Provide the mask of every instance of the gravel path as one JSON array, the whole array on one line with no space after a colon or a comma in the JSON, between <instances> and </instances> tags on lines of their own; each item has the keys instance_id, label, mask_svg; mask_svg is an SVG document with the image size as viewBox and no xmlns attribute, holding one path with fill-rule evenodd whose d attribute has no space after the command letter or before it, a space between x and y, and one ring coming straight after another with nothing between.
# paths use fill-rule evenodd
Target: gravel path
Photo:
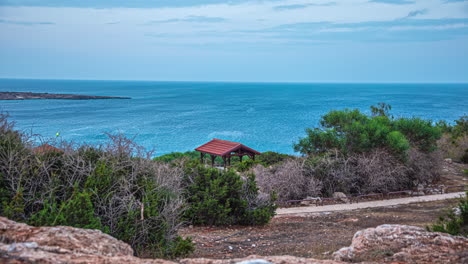
<instances>
[{"instance_id":1,"label":"gravel path","mask_svg":"<svg viewBox=\"0 0 468 264\"><path fill-rule=\"evenodd\" d=\"M290 208L280 208L276 210L277 217L288 216L292 215L297 216L306 215L310 213L330 212L335 211L346 211L358 209L378 207L382 207L421 202L425 202L441 200L449 199L458 198L466 194L463 192L458 192L456 193L452 193L432 195L394 199L365 202L349 204L342 204L319 206L296 207Z\"/></svg>"}]
</instances>

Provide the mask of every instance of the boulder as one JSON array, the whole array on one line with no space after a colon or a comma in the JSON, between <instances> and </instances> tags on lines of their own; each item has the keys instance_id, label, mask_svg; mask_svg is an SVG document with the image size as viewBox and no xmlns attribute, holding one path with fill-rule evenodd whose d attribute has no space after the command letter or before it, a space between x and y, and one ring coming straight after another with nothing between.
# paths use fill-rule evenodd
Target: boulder
<instances>
[{"instance_id":1,"label":"boulder","mask_svg":"<svg viewBox=\"0 0 468 264\"><path fill-rule=\"evenodd\" d=\"M419 227L399 225L382 225L375 228L370 228L357 232L354 236L350 247L343 248L333 254L335 260L347 261L354 262L368 260L403 263L425 263L429 264L444 263L468 263L468 238L456 236L452 236L448 234L435 232L429 232L424 229Z\"/></svg>"},{"instance_id":2,"label":"boulder","mask_svg":"<svg viewBox=\"0 0 468 264\"><path fill-rule=\"evenodd\" d=\"M0 237L2 242L13 242L17 243L26 242L35 242L39 247L43 247L60 249L61 252L67 252L79 254L84 254L104 256L125 256L134 254L133 249L127 244L109 235L105 234L98 230L75 228L66 226L46 227L35 227L20 223L15 222L0 216Z\"/></svg>"}]
</instances>

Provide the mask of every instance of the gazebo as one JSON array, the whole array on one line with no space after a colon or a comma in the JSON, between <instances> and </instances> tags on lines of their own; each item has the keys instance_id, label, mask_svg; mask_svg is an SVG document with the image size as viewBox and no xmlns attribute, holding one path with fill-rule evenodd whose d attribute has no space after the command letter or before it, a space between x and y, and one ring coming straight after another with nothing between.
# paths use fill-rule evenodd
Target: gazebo
<instances>
[{"instance_id":1,"label":"gazebo","mask_svg":"<svg viewBox=\"0 0 468 264\"><path fill-rule=\"evenodd\" d=\"M32 152L35 154L43 154L41 155L48 153L54 152L59 153L63 153L64 151L48 144L46 143L44 144L39 146L32 149Z\"/></svg>"},{"instance_id":2,"label":"gazebo","mask_svg":"<svg viewBox=\"0 0 468 264\"><path fill-rule=\"evenodd\" d=\"M211 159L212 167L214 167L214 161L217 156L221 157L224 162L224 167L230 166L231 162L231 157L238 156L242 163L243 156L248 156L255 160L255 155L261 155L261 153L240 143L224 140L218 139L214 139L195 149L196 151L200 152L200 159L203 164L205 154L206 155L210 155Z\"/></svg>"}]
</instances>

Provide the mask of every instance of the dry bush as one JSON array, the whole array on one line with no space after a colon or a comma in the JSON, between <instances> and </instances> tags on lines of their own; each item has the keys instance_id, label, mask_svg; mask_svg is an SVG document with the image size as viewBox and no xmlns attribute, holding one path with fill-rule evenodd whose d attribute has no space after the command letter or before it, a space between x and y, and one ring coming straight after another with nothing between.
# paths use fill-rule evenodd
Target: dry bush
<instances>
[{"instance_id":1,"label":"dry bush","mask_svg":"<svg viewBox=\"0 0 468 264\"><path fill-rule=\"evenodd\" d=\"M276 193L276 194L280 200L303 199L309 196L315 196L320 193L321 185L320 181L306 174L305 167L305 159L288 159L277 166L266 168L261 165L258 165L253 169L256 176L257 182L261 192L266 193Z\"/></svg>"},{"instance_id":2,"label":"dry bush","mask_svg":"<svg viewBox=\"0 0 468 264\"><path fill-rule=\"evenodd\" d=\"M413 185L415 186L419 184L426 185L434 182L440 179L442 164L442 155L440 151L436 151L428 153L423 152L413 148L408 151L408 159L407 166L409 170L408 176L410 180L412 180Z\"/></svg>"},{"instance_id":3,"label":"dry bush","mask_svg":"<svg viewBox=\"0 0 468 264\"><path fill-rule=\"evenodd\" d=\"M440 159L437 152L425 153L413 148L408 151L407 161L403 161L384 149L377 149L368 153L356 153L348 157L335 152L324 156L301 159L288 160L274 167L266 168L258 164L254 169L261 192L276 192L281 200L303 199L309 196L332 196L334 192L342 192L348 195L375 193L384 193L395 191L412 189L419 184L430 184L439 178Z\"/></svg>"},{"instance_id":4,"label":"dry bush","mask_svg":"<svg viewBox=\"0 0 468 264\"><path fill-rule=\"evenodd\" d=\"M465 152L468 148L468 135L464 134L454 139L451 134L444 134L441 139L437 142L438 146L439 149L443 158L451 158L453 161L460 162L462 157L465 153Z\"/></svg>"},{"instance_id":5,"label":"dry bush","mask_svg":"<svg viewBox=\"0 0 468 264\"><path fill-rule=\"evenodd\" d=\"M151 153L138 146L134 141L121 135L109 135L110 141L102 147L82 146L65 142L48 142L40 138L40 142L58 146L64 152L33 153L30 142L20 132L14 131L13 124L7 122L7 117L0 114L0 213L15 212L9 216L15 220L28 221L33 218L36 223L52 225L56 222L50 220L49 214L60 214L60 208L73 198L75 193L87 193L91 196L93 215L98 218L104 230L132 245L140 255L150 251L150 256L173 256L187 253L190 249L190 242L182 240L177 236L177 230L182 222L181 217L185 208L185 201L182 195L183 168L150 160ZM9 202L16 196L15 203ZM185 248L178 248L182 243Z\"/></svg>"}]
</instances>

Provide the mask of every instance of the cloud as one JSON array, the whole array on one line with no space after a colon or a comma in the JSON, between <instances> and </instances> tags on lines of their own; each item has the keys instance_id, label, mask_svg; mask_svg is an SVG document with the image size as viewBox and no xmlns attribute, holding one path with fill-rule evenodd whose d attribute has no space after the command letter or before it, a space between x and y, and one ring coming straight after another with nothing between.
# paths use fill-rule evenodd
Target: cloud
<instances>
[{"instance_id":1,"label":"cloud","mask_svg":"<svg viewBox=\"0 0 468 264\"><path fill-rule=\"evenodd\" d=\"M235 4L252 1L250 0L235 0L237 1L229 0L130 0L132 1L124 0L0 0L0 6L20 6L53 7L67 7L90 8L149 8L172 7L176 7L197 6L215 4Z\"/></svg>"},{"instance_id":2,"label":"cloud","mask_svg":"<svg viewBox=\"0 0 468 264\"><path fill-rule=\"evenodd\" d=\"M379 3L392 4L399 5L414 4L415 2L416 1L402 0L372 0L369 2Z\"/></svg>"},{"instance_id":3,"label":"cloud","mask_svg":"<svg viewBox=\"0 0 468 264\"><path fill-rule=\"evenodd\" d=\"M326 3L319 4L313 3L300 4L282 5L276 6L272 9L279 11L289 10L296 9L301 9L313 6L333 6L337 4L336 2L328 2Z\"/></svg>"},{"instance_id":4,"label":"cloud","mask_svg":"<svg viewBox=\"0 0 468 264\"><path fill-rule=\"evenodd\" d=\"M404 18L410 18L415 17L417 16L426 14L429 11L426 9L420 9L422 10L417 10L409 12L407 16Z\"/></svg>"},{"instance_id":5,"label":"cloud","mask_svg":"<svg viewBox=\"0 0 468 264\"><path fill-rule=\"evenodd\" d=\"M46 22L28 21L20 21L8 20L0 19L0 23L2 24L6 24L21 25L26 26L43 25L55 25L55 23L51 22Z\"/></svg>"},{"instance_id":6,"label":"cloud","mask_svg":"<svg viewBox=\"0 0 468 264\"><path fill-rule=\"evenodd\" d=\"M157 20L151 21L147 24L160 24L169 23L186 22L205 23L219 23L227 21L225 18L217 17L196 16L195 16L189 16L180 19L178 18L163 20Z\"/></svg>"}]
</instances>

